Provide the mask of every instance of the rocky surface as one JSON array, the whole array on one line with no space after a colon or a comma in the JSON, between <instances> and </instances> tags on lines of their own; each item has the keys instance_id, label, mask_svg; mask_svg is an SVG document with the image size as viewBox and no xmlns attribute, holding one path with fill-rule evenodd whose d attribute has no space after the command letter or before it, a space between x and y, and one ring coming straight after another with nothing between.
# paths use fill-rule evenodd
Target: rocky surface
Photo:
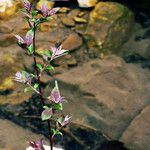
<instances>
[{"instance_id":1,"label":"rocky surface","mask_svg":"<svg viewBox=\"0 0 150 150\"><path fill-rule=\"evenodd\" d=\"M76 122L83 123L87 124L101 131L113 139L117 139L121 136L128 126L134 117L146 106L150 103L150 92L149 94L150 80L149 71L141 68L137 66L130 64L126 64L121 58L114 56L105 58L104 60L98 60L92 61L81 66L77 68L71 70L63 74L55 76L57 80L58 79L61 85L62 92L68 100L69 102L66 108L73 116ZM73 91L71 95L69 95L69 91Z\"/></svg>"},{"instance_id":2,"label":"rocky surface","mask_svg":"<svg viewBox=\"0 0 150 150\"><path fill-rule=\"evenodd\" d=\"M125 143L127 147L142 150L142 144L147 149L150 147L148 139L149 139L149 121L147 117L149 112L150 96L149 92L150 82L149 70L141 67L150 68L149 56L149 21L148 16L141 12L135 15L139 19L134 25L133 12L122 4L111 2L99 2L95 8L91 9L82 9L75 6L68 7L68 4L56 15L47 23L41 25L37 34L37 53L40 54L45 49L56 44L63 44L63 47L70 50L70 54L53 62L54 65L57 66L55 71L44 75L42 82L43 89L45 89L45 94L49 93L53 87L54 79L58 79L62 95L69 101L65 106L66 112L72 115L72 122L77 125L70 126L71 130L63 132L68 133L65 141L69 146L73 143L79 147L74 146L78 150L87 145L91 148L106 150L116 147L121 150L125 149L122 144L112 140L120 140ZM29 128L38 133L40 128L43 135L47 136L46 125L41 124L41 120L39 119L38 100L33 93L23 93L23 86L11 80L17 71L24 69L29 71L33 71L33 62L31 57L24 55L24 51L15 44L14 34L19 34L24 35L29 28L22 18L20 11L12 17L9 17L9 20L1 19L0 22L0 108L0 118L7 118L24 127ZM116 53L125 58L126 62L120 57L111 55L107 57L105 53ZM1 135L5 135L6 129L4 133L0 132L0 146L1 144ZM8 123L7 128L11 128L14 124ZM132 64L132 62L142 63L142 67L137 64ZM6 122L2 120L2 125L5 126ZM59 2L56 2L55 6L59 6ZM26 137L26 131L22 135ZM100 59L95 59L95 57L100 57ZM40 62L40 56L37 61ZM7 140L6 137L2 143ZM128 42L124 43L128 38ZM96 137L94 141L92 137ZM72 132L75 137L72 137ZM125 63L130 62L130 64Z\"/></svg>"},{"instance_id":3,"label":"rocky surface","mask_svg":"<svg viewBox=\"0 0 150 150\"><path fill-rule=\"evenodd\" d=\"M150 112L150 105L149 105L145 107L141 112L131 123L122 136L120 140L124 141L129 148L131 149L142 150L142 149L149 150L150 146L149 144L150 142L150 137L149 139L150 133L150 129L149 131L150 124L150 120L149 116Z\"/></svg>"},{"instance_id":4,"label":"rocky surface","mask_svg":"<svg viewBox=\"0 0 150 150\"><path fill-rule=\"evenodd\" d=\"M37 134L34 133L15 124L7 120L0 119L0 149L3 150L25 150L28 146L28 142L30 141L39 140L37 139L42 138L46 140L43 135Z\"/></svg>"},{"instance_id":5,"label":"rocky surface","mask_svg":"<svg viewBox=\"0 0 150 150\"><path fill-rule=\"evenodd\" d=\"M133 13L126 7L117 3L109 2L99 2L96 6L94 10L90 13L88 25L86 29L85 36L86 41L90 52L94 54L92 55L98 55L101 53L116 53L118 52L120 47L128 38L130 36L132 27L133 27L134 21Z\"/></svg>"}]
</instances>

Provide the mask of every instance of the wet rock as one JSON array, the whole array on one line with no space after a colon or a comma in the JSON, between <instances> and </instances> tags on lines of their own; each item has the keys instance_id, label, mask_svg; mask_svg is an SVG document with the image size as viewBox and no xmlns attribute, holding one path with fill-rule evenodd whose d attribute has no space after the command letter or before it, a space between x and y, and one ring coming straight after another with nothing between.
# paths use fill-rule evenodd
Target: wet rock
<instances>
[{"instance_id":1,"label":"wet rock","mask_svg":"<svg viewBox=\"0 0 150 150\"><path fill-rule=\"evenodd\" d=\"M85 37L89 50L90 53L96 56L100 54L101 52L110 53L118 53L120 49L119 49L122 44L123 43L129 38L131 30L133 26L134 20L133 13L126 7L118 3L110 2L99 2L96 6L94 10L90 13L89 22L85 33Z\"/></svg>"},{"instance_id":2,"label":"wet rock","mask_svg":"<svg viewBox=\"0 0 150 150\"><path fill-rule=\"evenodd\" d=\"M136 116L128 127L123 134L120 140L124 142L127 147L131 149L141 150L146 149L144 150L149 150L150 146L149 144L150 142L150 129L149 131L150 124L150 120L149 116L150 112L150 105L146 107L145 107L140 114Z\"/></svg>"},{"instance_id":3,"label":"wet rock","mask_svg":"<svg viewBox=\"0 0 150 150\"><path fill-rule=\"evenodd\" d=\"M82 39L78 34L74 33L72 35L71 33L62 44L62 45L64 49L68 49L68 50L72 51L79 48L83 43Z\"/></svg>"},{"instance_id":4,"label":"wet rock","mask_svg":"<svg viewBox=\"0 0 150 150\"><path fill-rule=\"evenodd\" d=\"M150 86L150 82L149 71L145 70L138 66L131 64L126 64L121 58L114 56L110 56L105 58L102 60L95 60L73 69L65 73L55 76L56 79L58 79L61 91L68 101L68 103L65 110L72 114L75 122L79 122L93 127L112 138L113 139L118 139L123 133L126 129L130 123L137 115L149 102L150 93L148 91ZM69 90L72 91L69 95Z\"/></svg>"}]
</instances>

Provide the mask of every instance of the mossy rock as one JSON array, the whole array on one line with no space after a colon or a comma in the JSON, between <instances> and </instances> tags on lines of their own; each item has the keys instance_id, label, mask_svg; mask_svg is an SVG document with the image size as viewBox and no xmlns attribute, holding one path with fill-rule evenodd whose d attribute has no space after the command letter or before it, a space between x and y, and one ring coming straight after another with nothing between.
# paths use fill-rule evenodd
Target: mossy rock
<instances>
[{"instance_id":1,"label":"mossy rock","mask_svg":"<svg viewBox=\"0 0 150 150\"><path fill-rule=\"evenodd\" d=\"M89 52L97 56L101 53L118 53L120 47L130 36L131 32L134 22L134 17L132 12L126 7L118 3L112 2L99 2L96 6L94 10L90 13L89 21L85 34L85 39L89 49Z\"/></svg>"}]
</instances>

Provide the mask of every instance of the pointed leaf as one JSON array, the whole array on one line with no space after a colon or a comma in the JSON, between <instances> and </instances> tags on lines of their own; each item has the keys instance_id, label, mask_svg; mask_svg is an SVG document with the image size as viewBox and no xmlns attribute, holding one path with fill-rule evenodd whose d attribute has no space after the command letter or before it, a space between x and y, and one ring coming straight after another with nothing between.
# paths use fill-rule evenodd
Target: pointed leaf
<instances>
[{"instance_id":1,"label":"pointed leaf","mask_svg":"<svg viewBox=\"0 0 150 150\"><path fill-rule=\"evenodd\" d=\"M49 65L50 66L47 66L45 70L47 71L54 70L54 67Z\"/></svg>"},{"instance_id":2,"label":"pointed leaf","mask_svg":"<svg viewBox=\"0 0 150 150\"><path fill-rule=\"evenodd\" d=\"M33 10L32 13L32 17L36 16L38 12L37 10Z\"/></svg>"},{"instance_id":3,"label":"pointed leaf","mask_svg":"<svg viewBox=\"0 0 150 150\"><path fill-rule=\"evenodd\" d=\"M26 87L24 90L25 93L31 91L33 89L30 87Z\"/></svg>"},{"instance_id":4,"label":"pointed leaf","mask_svg":"<svg viewBox=\"0 0 150 150\"><path fill-rule=\"evenodd\" d=\"M61 103L55 103L57 104L53 104L52 108L55 110L63 110L63 107Z\"/></svg>"},{"instance_id":5,"label":"pointed leaf","mask_svg":"<svg viewBox=\"0 0 150 150\"><path fill-rule=\"evenodd\" d=\"M39 86L39 84L37 82L35 85L34 83L34 87L36 90Z\"/></svg>"},{"instance_id":6,"label":"pointed leaf","mask_svg":"<svg viewBox=\"0 0 150 150\"><path fill-rule=\"evenodd\" d=\"M33 53L33 47L32 43L29 47L28 45L28 49L27 47L29 54L31 54Z\"/></svg>"},{"instance_id":7,"label":"pointed leaf","mask_svg":"<svg viewBox=\"0 0 150 150\"><path fill-rule=\"evenodd\" d=\"M42 117L42 121L44 121L50 119L53 114L52 109L53 108L49 108L47 109L46 109L42 112L41 117Z\"/></svg>"},{"instance_id":8,"label":"pointed leaf","mask_svg":"<svg viewBox=\"0 0 150 150\"><path fill-rule=\"evenodd\" d=\"M37 67L41 72L43 68L41 64L37 64Z\"/></svg>"}]
</instances>

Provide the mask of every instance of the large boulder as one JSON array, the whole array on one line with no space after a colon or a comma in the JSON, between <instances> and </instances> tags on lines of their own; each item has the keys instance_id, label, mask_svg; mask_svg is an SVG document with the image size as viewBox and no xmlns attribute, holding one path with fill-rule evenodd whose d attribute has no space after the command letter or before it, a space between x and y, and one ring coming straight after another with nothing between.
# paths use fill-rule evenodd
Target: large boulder
<instances>
[{"instance_id":1,"label":"large boulder","mask_svg":"<svg viewBox=\"0 0 150 150\"><path fill-rule=\"evenodd\" d=\"M90 53L95 55L99 55L101 52L106 53L118 53L119 49L124 42L129 38L134 22L134 17L132 12L126 7L118 3L112 2L99 2L96 6L94 10L90 13L89 22L85 33L85 37L89 50Z\"/></svg>"},{"instance_id":2,"label":"large boulder","mask_svg":"<svg viewBox=\"0 0 150 150\"><path fill-rule=\"evenodd\" d=\"M150 103L150 95L149 91L150 85L150 80L149 71L138 66L131 64L126 64L121 58L114 56L110 56L102 60L95 60L78 67L67 72L63 74L58 75L54 76L58 79L61 93L68 101L65 110L72 114L73 121L90 126L99 130L113 139L119 139L130 123L139 113L142 109ZM53 89L54 81L51 84ZM49 94L49 87L47 92Z\"/></svg>"}]
</instances>

